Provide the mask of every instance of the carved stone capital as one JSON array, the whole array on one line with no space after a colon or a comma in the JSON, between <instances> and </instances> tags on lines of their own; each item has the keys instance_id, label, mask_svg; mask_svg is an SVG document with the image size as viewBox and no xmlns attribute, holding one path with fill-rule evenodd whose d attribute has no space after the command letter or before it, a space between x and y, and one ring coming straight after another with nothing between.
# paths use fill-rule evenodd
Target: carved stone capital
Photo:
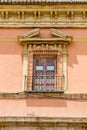
<instances>
[{"instance_id":1,"label":"carved stone capital","mask_svg":"<svg viewBox=\"0 0 87 130\"><path fill-rule=\"evenodd\" d=\"M68 54L67 45L65 43L63 46L62 54L63 56L67 56Z\"/></svg>"},{"instance_id":2,"label":"carved stone capital","mask_svg":"<svg viewBox=\"0 0 87 130\"><path fill-rule=\"evenodd\" d=\"M28 50L27 45L24 45L23 51L23 55L26 56L28 54Z\"/></svg>"}]
</instances>

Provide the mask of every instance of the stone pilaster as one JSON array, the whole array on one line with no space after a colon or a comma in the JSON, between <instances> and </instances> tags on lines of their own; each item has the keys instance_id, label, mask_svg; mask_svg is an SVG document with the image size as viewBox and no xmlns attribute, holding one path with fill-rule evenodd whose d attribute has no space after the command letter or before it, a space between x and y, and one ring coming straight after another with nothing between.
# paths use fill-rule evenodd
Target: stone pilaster
<instances>
[{"instance_id":1,"label":"stone pilaster","mask_svg":"<svg viewBox=\"0 0 87 130\"><path fill-rule=\"evenodd\" d=\"M32 78L33 74L33 53L32 52L28 52L28 63L27 76L27 90L30 91L34 88L31 87L33 87L32 84L32 80L33 76Z\"/></svg>"},{"instance_id":2,"label":"stone pilaster","mask_svg":"<svg viewBox=\"0 0 87 130\"><path fill-rule=\"evenodd\" d=\"M23 77L22 90L23 91L27 90L27 74L28 60L28 54L27 45L24 45L23 56Z\"/></svg>"},{"instance_id":3,"label":"stone pilaster","mask_svg":"<svg viewBox=\"0 0 87 130\"><path fill-rule=\"evenodd\" d=\"M68 55L66 45L63 45L62 58L62 64L63 68L62 66L63 70L64 81L63 86L63 90L67 90L67 53Z\"/></svg>"},{"instance_id":4,"label":"stone pilaster","mask_svg":"<svg viewBox=\"0 0 87 130\"><path fill-rule=\"evenodd\" d=\"M59 76L59 79L57 81L58 87L59 85L58 90L63 90L62 77L61 76L63 75L62 72L63 74L62 69L62 44L59 44L58 47L57 62L57 76Z\"/></svg>"}]
</instances>

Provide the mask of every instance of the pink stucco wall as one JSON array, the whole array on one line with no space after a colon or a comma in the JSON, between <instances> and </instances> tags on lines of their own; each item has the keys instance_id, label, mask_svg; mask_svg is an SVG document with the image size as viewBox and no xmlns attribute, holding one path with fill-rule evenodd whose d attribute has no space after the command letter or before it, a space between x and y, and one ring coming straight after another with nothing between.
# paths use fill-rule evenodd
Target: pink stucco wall
<instances>
[{"instance_id":1,"label":"pink stucco wall","mask_svg":"<svg viewBox=\"0 0 87 130\"><path fill-rule=\"evenodd\" d=\"M39 116L50 117L87 117L87 102L78 100L74 100L50 99L0 99L0 116L26 116L35 117ZM21 92L22 90L22 73L23 63L22 54L23 48L21 44L16 40L17 36L21 35L33 29L6 29L2 28L4 29L0 29L0 92ZM87 72L86 74L87 68L87 44L84 40L84 42L78 41L80 37L81 38L86 38L87 36L87 29L58 29L68 35L74 36L73 37L73 42L69 45L68 50L68 57L67 62L68 62L67 66L68 82L68 93L86 93L87 91ZM41 38L42 37L50 37L50 29L42 29L40 33ZM15 38L15 41L13 40L9 42L7 41L6 43L6 38L8 41L8 38ZM78 37L77 41L74 39Z\"/></svg>"},{"instance_id":2,"label":"pink stucco wall","mask_svg":"<svg viewBox=\"0 0 87 130\"><path fill-rule=\"evenodd\" d=\"M23 48L22 45L19 44L17 40L17 36L18 36L30 30L28 29L21 29L23 30L19 29L20 30L16 29L0 29L0 40L1 38L0 45L0 92L17 92L22 91L22 64L23 66L22 52ZM13 38L12 39L9 40L9 38ZM14 38L16 39L12 40ZM13 41L10 41L11 40Z\"/></svg>"},{"instance_id":3,"label":"pink stucco wall","mask_svg":"<svg viewBox=\"0 0 87 130\"><path fill-rule=\"evenodd\" d=\"M87 29L61 29L61 31L62 31L66 34L73 36L73 40L71 44L69 45L68 50L68 71L67 69L68 76L67 74L68 78L68 92L71 93L87 93L87 72L86 74L87 70L87 40L86 42L87 34Z\"/></svg>"},{"instance_id":4,"label":"pink stucco wall","mask_svg":"<svg viewBox=\"0 0 87 130\"><path fill-rule=\"evenodd\" d=\"M22 52L23 48L21 44L17 42L17 36L21 35L32 30L33 29L6 29L2 28L1 30L0 28L0 92L18 92L22 91L22 69L23 65ZM67 64L68 70L67 69L68 79L68 92L73 93L86 93L87 89L87 72L86 74L87 68L87 45L86 41L80 41L79 37L80 38L86 38L87 36L87 29L72 29L68 28L70 29L58 29L68 35L74 36L73 37L73 42L69 45L68 50L68 66ZM41 29L40 34L41 37L51 37L50 33L50 29L49 28L47 29ZM10 41L8 43L8 40L10 37L12 41ZM6 41L7 38L7 42ZM15 42L14 40L15 38ZM77 42L76 40L77 38Z\"/></svg>"},{"instance_id":5,"label":"pink stucco wall","mask_svg":"<svg viewBox=\"0 0 87 130\"><path fill-rule=\"evenodd\" d=\"M87 117L87 102L83 102L78 100L69 100L53 99L14 99L16 100L12 99L3 99L1 100L0 98L0 104L3 104L1 105L0 106L0 116L19 116L36 117Z\"/></svg>"}]
</instances>

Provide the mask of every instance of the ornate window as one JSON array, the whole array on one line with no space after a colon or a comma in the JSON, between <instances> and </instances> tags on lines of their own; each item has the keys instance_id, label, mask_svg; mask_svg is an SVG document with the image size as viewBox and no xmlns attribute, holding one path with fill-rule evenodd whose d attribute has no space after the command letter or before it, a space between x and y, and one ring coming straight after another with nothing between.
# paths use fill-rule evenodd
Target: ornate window
<instances>
[{"instance_id":1,"label":"ornate window","mask_svg":"<svg viewBox=\"0 0 87 130\"><path fill-rule=\"evenodd\" d=\"M67 36L61 32L55 29L51 29L51 38L41 38L40 35L40 29L34 29L34 30L28 33L18 37L20 43L24 46L23 55L23 91L36 91L41 92L45 91L46 92L59 91L63 91L67 89L67 47L71 41L72 39L72 37L71 36Z\"/></svg>"}]
</instances>

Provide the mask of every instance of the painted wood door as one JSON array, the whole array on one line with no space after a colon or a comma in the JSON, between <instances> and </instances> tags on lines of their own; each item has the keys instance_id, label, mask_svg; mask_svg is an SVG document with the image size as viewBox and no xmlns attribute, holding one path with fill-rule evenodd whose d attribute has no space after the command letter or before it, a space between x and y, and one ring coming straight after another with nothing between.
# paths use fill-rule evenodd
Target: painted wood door
<instances>
[{"instance_id":1,"label":"painted wood door","mask_svg":"<svg viewBox=\"0 0 87 130\"><path fill-rule=\"evenodd\" d=\"M56 59L54 58L35 58L34 61L34 66L33 81L33 88L34 90L43 91L51 91L55 89L55 81L56 67Z\"/></svg>"}]
</instances>

